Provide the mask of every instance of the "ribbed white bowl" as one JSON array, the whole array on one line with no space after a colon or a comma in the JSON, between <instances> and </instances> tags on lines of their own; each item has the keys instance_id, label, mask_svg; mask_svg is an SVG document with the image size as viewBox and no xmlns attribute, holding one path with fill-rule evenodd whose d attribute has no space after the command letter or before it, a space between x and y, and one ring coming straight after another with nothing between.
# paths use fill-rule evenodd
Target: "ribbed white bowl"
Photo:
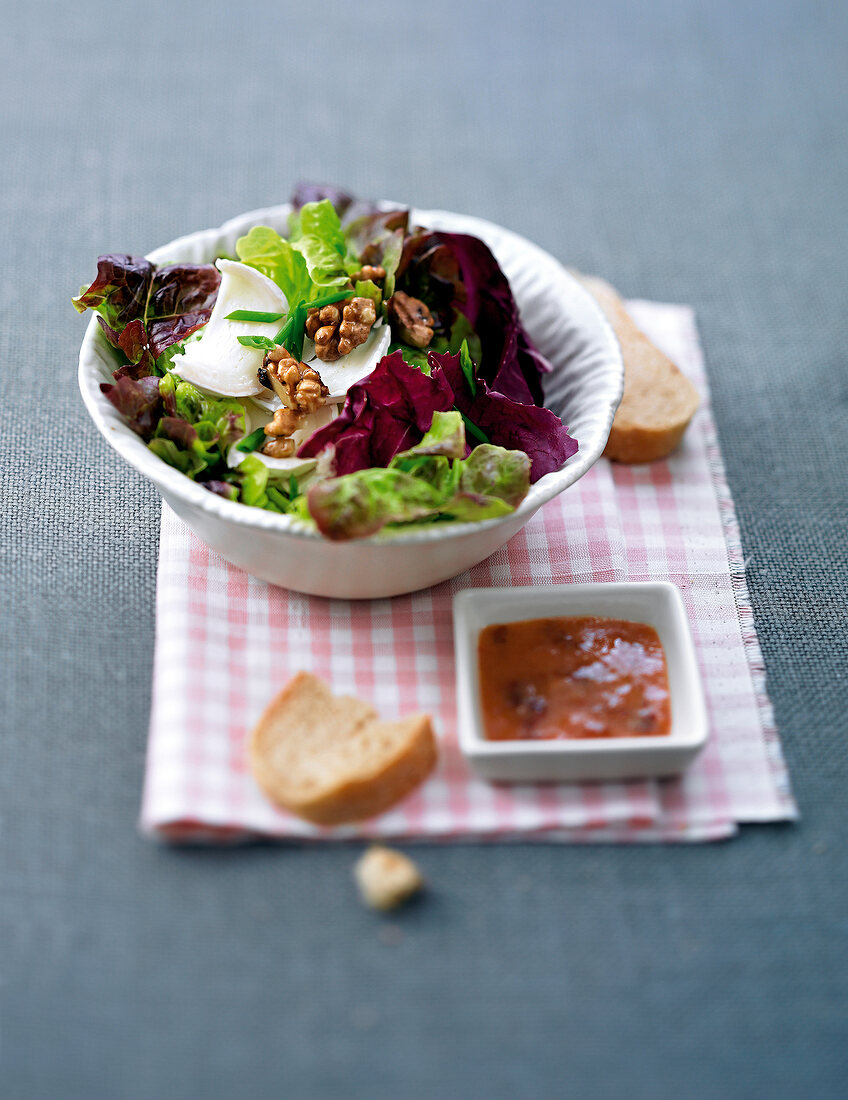
<instances>
[{"instance_id":1,"label":"ribbed white bowl","mask_svg":"<svg viewBox=\"0 0 848 1100\"><path fill-rule=\"evenodd\" d=\"M441 230L473 234L488 243L511 284L527 331L555 369L544 381L547 406L560 415L579 444L579 450L561 469L538 480L514 514L480 523L439 524L347 542L331 542L291 518L225 500L198 485L154 455L99 390L119 363L94 317L89 324L80 351L79 384L86 407L99 430L119 454L155 484L166 501L198 537L232 563L264 580L306 593L339 598L379 598L414 591L454 576L496 551L532 517L540 506L578 480L596 461L605 446L623 386L623 369L618 343L596 303L552 256L519 236L482 219L439 211L413 211L413 223ZM149 257L154 262L211 262L219 254L233 255L236 239L258 223L285 230L290 208L287 204L246 213L215 229L194 233L155 250Z\"/></svg>"}]
</instances>

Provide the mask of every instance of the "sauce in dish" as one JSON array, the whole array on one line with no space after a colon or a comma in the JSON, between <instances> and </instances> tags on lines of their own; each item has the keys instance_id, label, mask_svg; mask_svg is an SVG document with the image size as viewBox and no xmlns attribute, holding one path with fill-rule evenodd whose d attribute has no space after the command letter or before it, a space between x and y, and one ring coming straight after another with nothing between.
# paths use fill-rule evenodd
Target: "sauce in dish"
<instances>
[{"instance_id":1,"label":"sauce in dish","mask_svg":"<svg viewBox=\"0 0 848 1100\"><path fill-rule=\"evenodd\" d=\"M483 726L488 740L573 739L669 735L671 724L671 708L665 655L656 630L645 624L599 617L571 617L530 620L489 625L480 632L478 647L479 675Z\"/></svg>"}]
</instances>

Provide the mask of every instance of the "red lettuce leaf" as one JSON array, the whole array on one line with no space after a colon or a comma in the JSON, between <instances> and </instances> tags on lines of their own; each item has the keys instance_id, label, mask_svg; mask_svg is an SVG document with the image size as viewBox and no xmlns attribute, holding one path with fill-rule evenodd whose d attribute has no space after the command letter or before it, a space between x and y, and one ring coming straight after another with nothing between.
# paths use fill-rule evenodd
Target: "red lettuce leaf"
<instances>
[{"instance_id":1,"label":"red lettuce leaf","mask_svg":"<svg viewBox=\"0 0 848 1100\"><path fill-rule=\"evenodd\" d=\"M186 420L180 417L165 415L159 421L159 432L185 449L189 448L198 438L197 430Z\"/></svg>"},{"instance_id":2,"label":"red lettuce leaf","mask_svg":"<svg viewBox=\"0 0 848 1100\"><path fill-rule=\"evenodd\" d=\"M184 339L208 322L216 299L221 279L220 273L214 265L185 265L168 265L157 269L153 277L150 296L144 319L149 331L151 352L156 359L169 346Z\"/></svg>"},{"instance_id":3,"label":"red lettuce leaf","mask_svg":"<svg viewBox=\"0 0 848 1100\"><path fill-rule=\"evenodd\" d=\"M397 288L425 301L437 315L437 331L447 335L457 311L464 314L481 341L480 377L499 393L518 402L542 405L544 400L540 377L552 367L535 347L524 329L507 279L487 245L475 237L463 234L421 231L406 239L397 275Z\"/></svg>"},{"instance_id":4,"label":"red lettuce leaf","mask_svg":"<svg viewBox=\"0 0 848 1100\"><path fill-rule=\"evenodd\" d=\"M353 197L340 189L329 185L318 184L310 182L299 182L296 186L291 198L291 204L296 212L308 203L321 201L325 199L329 200L341 218L354 201Z\"/></svg>"},{"instance_id":5,"label":"red lettuce leaf","mask_svg":"<svg viewBox=\"0 0 848 1100\"><path fill-rule=\"evenodd\" d=\"M345 223L344 228L349 247L360 259L365 252L364 262L377 266L382 261L389 239L397 240L400 246L397 252L401 253L408 226L409 210L396 210L387 212L381 211L366 212Z\"/></svg>"},{"instance_id":6,"label":"red lettuce leaf","mask_svg":"<svg viewBox=\"0 0 848 1100\"><path fill-rule=\"evenodd\" d=\"M458 355L430 353L428 360L432 371L431 378L443 377L453 391L456 408L474 424L485 432L491 443L509 450L519 450L525 452L531 460L531 483L535 483L544 475L560 468L578 449L578 442L571 437L559 418L548 409L516 401L490 388L481 377L476 379L476 393L472 394Z\"/></svg>"},{"instance_id":7,"label":"red lettuce leaf","mask_svg":"<svg viewBox=\"0 0 848 1100\"><path fill-rule=\"evenodd\" d=\"M124 254L108 254L99 257L97 263L97 275L93 283L74 300L75 307L80 312L90 309L97 311L109 328L119 334L128 323L138 317L143 317L147 304L155 265L143 257L135 257Z\"/></svg>"},{"instance_id":8,"label":"red lettuce leaf","mask_svg":"<svg viewBox=\"0 0 848 1100\"><path fill-rule=\"evenodd\" d=\"M155 377L146 377L136 380L126 376L118 378L115 384L101 384L100 390L126 419L130 427L145 440L152 438L161 414L162 404L159 389L159 379Z\"/></svg>"},{"instance_id":9,"label":"red lettuce leaf","mask_svg":"<svg viewBox=\"0 0 848 1100\"><path fill-rule=\"evenodd\" d=\"M126 357L127 363L112 373L116 380L122 377L128 377L137 380L154 374L154 357L150 354L147 332L140 318L130 322L119 336L104 323L102 317L98 317L98 321L111 343L122 351Z\"/></svg>"},{"instance_id":10,"label":"red lettuce leaf","mask_svg":"<svg viewBox=\"0 0 848 1100\"><path fill-rule=\"evenodd\" d=\"M166 349L176 343L180 342L202 327L208 322L212 312L210 308L189 313L176 317L153 320L149 326L149 346L154 358L158 358Z\"/></svg>"},{"instance_id":11,"label":"red lettuce leaf","mask_svg":"<svg viewBox=\"0 0 848 1100\"><path fill-rule=\"evenodd\" d=\"M385 211L380 203L356 199L344 191L331 185L308 182L298 182L290 200L295 213L308 203L328 200L334 208L340 219L352 249L357 255L370 242L386 233L400 229L406 234L408 230L409 209ZM380 261L369 258L362 262L375 264Z\"/></svg>"},{"instance_id":12,"label":"red lettuce leaf","mask_svg":"<svg viewBox=\"0 0 848 1100\"><path fill-rule=\"evenodd\" d=\"M148 344L148 336L142 319L138 318L126 325L118 338L117 345L125 354L130 364L138 364L149 357Z\"/></svg>"},{"instance_id":13,"label":"red lettuce leaf","mask_svg":"<svg viewBox=\"0 0 848 1100\"><path fill-rule=\"evenodd\" d=\"M234 485L221 480L211 479L210 480L198 482L206 489L230 501L237 501L239 495L238 488Z\"/></svg>"},{"instance_id":14,"label":"red lettuce leaf","mask_svg":"<svg viewBox=\"0 0 848 1100\"><path fill-rule=\"evenodd\" d=\"M445 375L431 377L405 363L399 351L383 358L372 373L365 380L350 387L341 413L334 421L317 431L299 448L298 456L314 457L331 444L334 448L334 471L340 475L371 467L386 467L396 454L415 445L429 429L435 411L448 411L453 405L453 393Z\"/></svg>"},{"instance_id":15,"label":"red lettuce leaf","mask_svg":"<svg viewBox=\"0 0 848 1100\"><path fill-rule=\"evenodd\" d=\"M149 364L146 357L158 358L170 345L183 340L208 322L220 284L220 274L214 265L176 264L158 268L143 257L114 254L98 258L98 274L91 286L73 301L79 313L89 308L98 313L101 326L111 344L123 352L130 363L139 367L133 374L137 377Z\"/></svg>"}]
</instances>

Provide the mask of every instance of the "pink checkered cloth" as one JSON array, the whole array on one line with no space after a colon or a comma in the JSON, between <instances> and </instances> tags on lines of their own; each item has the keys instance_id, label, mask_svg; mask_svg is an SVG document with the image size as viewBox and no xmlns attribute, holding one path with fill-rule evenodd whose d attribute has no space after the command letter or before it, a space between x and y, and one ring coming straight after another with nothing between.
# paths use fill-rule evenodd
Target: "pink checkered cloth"
<instances>
[{"instance_id":1,"label":"pink checkered cloth","mask_svg":"<svg viewBox=\"0 0 848 1100\"><path fill-rule=\"evenodd\" d=\"M469 571L434 588L394 599L352 602L299 595L254 579L210 551L163 505L159 563L153 701L141 820L142 830L171 840L231 842L256 836L328 840L373 837L633 842L710 840L731 836L740 823L794 819L796 811L766 691L762 659L753 621L733 504L723 473L693 312L687 307L638 301L628 306L637 322L698 386L704 401L679 451L667 461L636 468L599 461L583 479L545 506L503 549ZM457 746L451 600L456 591L468 587L624 580L670 580L680 588L692 623L712 729L707 747L681 779L581 785L493 785L472 776ZM385 718L420 710L432 714L443 751L437 774L397 808L359 826L320 829L275 808L262 796L246 764L246 737L270 698L299 669L308 669L329 681L336 693L354 693L371 700Z\"/></svg>"}]
</instances>

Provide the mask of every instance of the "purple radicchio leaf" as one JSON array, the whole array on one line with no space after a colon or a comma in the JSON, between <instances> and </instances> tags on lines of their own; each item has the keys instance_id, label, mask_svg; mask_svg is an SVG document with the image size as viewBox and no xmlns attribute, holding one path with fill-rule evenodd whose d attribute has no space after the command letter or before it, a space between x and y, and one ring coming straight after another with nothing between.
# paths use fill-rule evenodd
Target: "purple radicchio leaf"
<instances>
[{"instance_id":1,"label":"purple radicchio leaf","mask_svg":"<svg viewBox=\"0 0 848 1100\"><path fill-rule=\"evenodd\" d=\"M464 234L420 231L406 240L398 272L397 287L425 302L438 313L440 332L449 332L456 311L463 313L481 341L482 357L479 376L499 393L521 403L542 405L544 398L540 377L552 367L535 347L523 327L509 283L488 246L477 238Z\"/></svg>"},{"instance_id":2,"label":"purple radicchio leaf","mask_svg":"<svg viewBox=\"0 0 848 1100\"><path fill-rule=\"evenodd\" d=\"M492 444L511 450L523 451L531 460L531 483L535 483L544 475L560 468L578 449L577 441L571 437L559 418L550 410L531 404L518 402L490 388L481 378L477 379L476 394L472 395L458 355L431 353L428 357L433 377L443 376L453 391L456 408L474 424L485 432Z\"/></svg>"},{"instance_id":3,"label":"purple radicchio leaf","mask_svg":"<svg viewBox=\"0 0 848 1100\"><path fill-rule=\"evenodd\" d=\"M159 380L155 377L147 377L137 380L127 377L121 377L113 384L101 384L101 391L125 418L132 429L144 439L148 440L152 437L158 421L161 409L161 400L159 390Z\"/></svg>"},{"instance_id":4,"label":"purple radicchio leaf","mask_svg":"<svg viewBox=\"0 0 848 1100\"><path fill-rule=\"evenodd\" d=\"M371 467L385 467L396 454L417 444L431 426L434 411L449 411L453 405L453 393L445 375L431 377L405 363L399 351L382 358L370 376L350 387L341 413L336 419L313 434L298 450L299 457L314 457L331 444L334 448L334 472L340 475Z\"/></svg>"}]
</instances>

